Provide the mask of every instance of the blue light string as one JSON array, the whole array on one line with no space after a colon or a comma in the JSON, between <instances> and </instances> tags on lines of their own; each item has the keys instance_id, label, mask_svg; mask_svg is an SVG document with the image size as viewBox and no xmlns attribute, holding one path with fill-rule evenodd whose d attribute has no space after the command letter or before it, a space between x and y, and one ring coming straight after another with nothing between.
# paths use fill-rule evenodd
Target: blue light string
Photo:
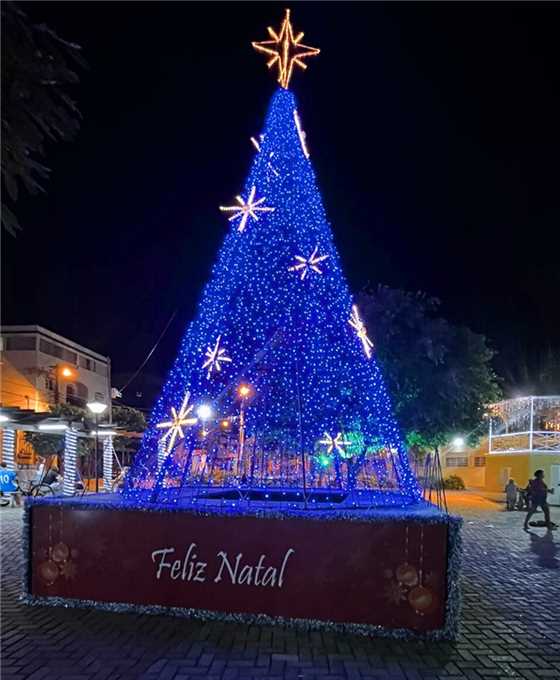
<instances>
[{"instance_id":1,"label":"blue light string","mask_svg":"<svg viewBox=\"0 0 560 680\"><path fill-rule=\"evenodd\" d=\"M258 222L249 216L244 231L237 231L241 217L226 223L229 229L194 318L184 334L176 360L154 408L141 447L127 480L124 495L140 504L164 498L179 504L182 496L192 502L205 490L248 486L240 471L232 472L232 461L219 460L216 448L207 451L206 461L213 474L194 475L190 469L197 449L206 445L199 440L200 424L187 429L189 434L171 451L157 473L157 445L163 431L155 426L168 418L172 406L178 409L188 389L196 406L205 403L213 406L217 420L209 424L211 430L223 418L238 418L240 402L236 390L241 382L251 384L254 394L245 411L247 439L259 442L250 463L252 486L302 490L303 468L297 457L301 445L306 457L306 479L309 489L342 488L370 504L406 505L420 500L421 492L411 469L375 355L366 357L362 344L349 322L353 300L345 279L310 161L303 152L294 117L297 102L292 92L279 88L272 97L260 146L240 195L246 200L254 186L257 199L266 198L262 205L276 208L273 212L257 213ZM328 457L319 442L327 432L333 437L338 433L357 432L361 445L350 459L335 450ZM218 336L232 363L225 363L207 379L207 370L202 368L207 347L213 347ZM322 273L309 270L302 281L301 271L290 271L297 255L307 258L318 247L317 256L329 256L318 265ZM377 471L384 466L392 471L393 488L385 487ZM299 432L296 397L299 390L302 428Z\"/></svg>"}]
</instances>

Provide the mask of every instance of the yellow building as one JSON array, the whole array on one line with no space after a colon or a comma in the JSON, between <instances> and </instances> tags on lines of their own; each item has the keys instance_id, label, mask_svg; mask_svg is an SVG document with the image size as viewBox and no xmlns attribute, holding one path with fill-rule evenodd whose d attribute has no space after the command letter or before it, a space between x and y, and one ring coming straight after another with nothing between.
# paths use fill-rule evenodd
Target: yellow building
<instances>
[{"instance_id":1,"label":"yellow building","mask_svg":"<svg viewBox=\"0 0 560 680\"><path fill-rule=\"evenodd\" d=\"M45 391L40 389L23 374L20 370L16 369L4 354L0 359L0 404L5 407L13 407L40 412L44 412L48 411L50 401L48 395Z\"/></svg>"},{"instance_id":2,"label":"yellow building","mask_svg":"<svg viewBox=\"0 0 560 680\"><path fill-rule=\"evenodd\" d=\"M442 462L444 478L454 474L462 478L467 488L495 493L504 491L505 485L511 477L521 487L525 487L537 469L543 469L545 480L552 492L549 498L551 504L560 505L560 396L531 396L501 401L489 407L489 432L476 449L466 448L459 437L444 454Z\"/></svg>"},{"instance_id":3,"label":"yellow building","mask_svg":"<svg viewBox=\"0 0 560 680\"><path fill-rule=\"evenodd\" d=\"M0 355L0 406L7 408L15 408L27 411L48 412L49 408L49 397L45 392L39 389L20 371L14 367L5 355ZM34 450L26 441L22 431L15 431L15 446L16 464L21 465L33 465L36 457ZM0 459L3 459L2 445L3 437L0 436Z\"/></svg>"}]
</instances>

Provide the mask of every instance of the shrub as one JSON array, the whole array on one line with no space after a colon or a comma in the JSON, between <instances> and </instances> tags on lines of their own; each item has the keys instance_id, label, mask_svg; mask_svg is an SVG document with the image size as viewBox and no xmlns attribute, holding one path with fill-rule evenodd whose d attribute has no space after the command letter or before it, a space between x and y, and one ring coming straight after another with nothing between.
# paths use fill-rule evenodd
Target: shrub
<instances>
[{"instance_id":1,"label":"shrub","mask_svg":"<svg viewBox=\"0 0 560 680\"><path fill-rule=\"evenodd\" d=\"M465 486L464 482L461 477L455 475L451 475L443 480L443 485L445 489L450 490L464 490Z\"/></svg>"}]
</instances>

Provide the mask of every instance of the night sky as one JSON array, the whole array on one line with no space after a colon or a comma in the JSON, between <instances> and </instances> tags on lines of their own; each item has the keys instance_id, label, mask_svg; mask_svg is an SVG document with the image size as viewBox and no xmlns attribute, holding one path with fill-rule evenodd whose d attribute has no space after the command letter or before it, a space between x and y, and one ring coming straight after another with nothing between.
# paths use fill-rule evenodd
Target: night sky
<instances>
[{"instance_id":1,"label":"night sky","mask_svg":"<svg viewBox=\"0 0 560 680\"><path fill-rule=\"evenodd\" d=\"M443 316L484 333L498 353L495 367L511 381L519 362L535 365L550 348L559 348L560 233L560 98L558 40L560 5L531 3L297 3L292 5L294 28L305 31L305 42L323 50L293 82L313 162L349 282L355 292L368 283L425 291L441 300ZM50 147L46 162L53 170L45 196L21 199L16 209L24 230L16 239L3 236L3 323L37 323L112 357L115 387L137 368L175 311L175 318L144 373L126 392L124 402L148 405L171 363L229 224L217 207L229 203L242 186L254 150L248 139L260 130L275 81L249 42L266 39L266 25L280 26L284 5L273 3L23 3L19 5L36 22L44 21L62 37L81 45L89 67L72 93L84 117L77 140Z\"/></svg>"}]
</instances>

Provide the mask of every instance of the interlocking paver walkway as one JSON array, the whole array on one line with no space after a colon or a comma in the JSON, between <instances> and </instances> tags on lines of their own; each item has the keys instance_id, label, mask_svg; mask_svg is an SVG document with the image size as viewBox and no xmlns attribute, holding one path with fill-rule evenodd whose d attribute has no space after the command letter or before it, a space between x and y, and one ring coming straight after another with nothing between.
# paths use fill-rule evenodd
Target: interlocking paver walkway
<instances>
[{"instance_id":1,"label":"interlocking paver walkway","mask_svg":"<svg viewBox=\"0 0 560 680\"><path fill-rule=\"evenodd\" d=\"M522 531L523 514L503 512L502 507L488 503L486 508L470 504L455 510L464 516L463 616L460 636L455 643L413 643L320 632L305 632L279 627L197 622L182 619L46 607L27 607L18 601L22 569L20 509L0 509L2 557L2 680L107 680L141 678L147 680L180 680L207 678L211 680L242 680L270 678L280 680L433 680L448 678L471 680L537 680L560 679L560 530L548 535L541 528L530 535ZM560 509L553 509L553 519L560 523Z\"/></svg>"}]
</instances>

